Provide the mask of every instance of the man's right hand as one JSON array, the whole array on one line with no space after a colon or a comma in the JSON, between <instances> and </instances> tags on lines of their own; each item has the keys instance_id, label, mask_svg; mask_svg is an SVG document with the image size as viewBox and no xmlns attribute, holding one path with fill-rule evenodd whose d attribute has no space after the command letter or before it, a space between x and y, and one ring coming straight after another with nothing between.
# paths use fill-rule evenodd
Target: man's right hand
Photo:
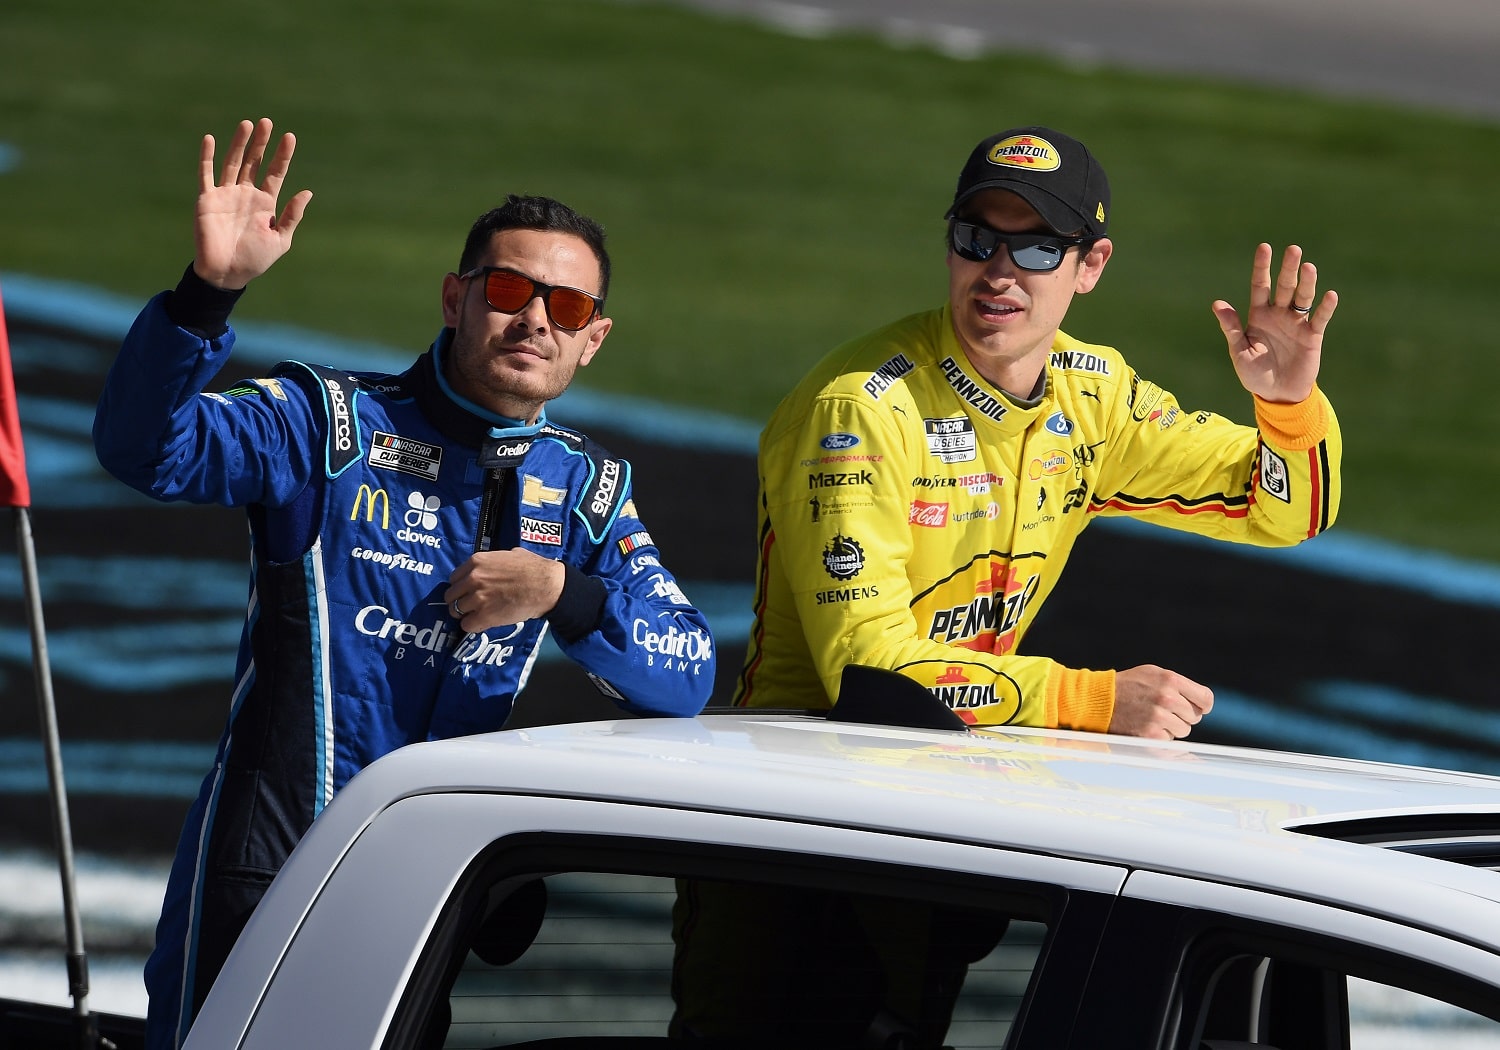
<instances>
[{"instance_id":1,"label":"man's right hand","mask_svg":"<svg viewBox=\"0 0 1500 1050\"><path fill-rule=\"evenodd\" d=\"M1114 708L1108 732L1157 739L1178 739L1186 737L1192 729L1213 707L1213 695L1210 689L1172 671L1153 665L1143 665L1116 673Z\"/></svg>"},{"instance_id":2,"label":"man's right hand","mask_svg":"<svg viewBox=\"0 0 1500 1050\"><path fill-rule=\"evenodd\" d=\"M255 122L241 121L225 155L218 183L214 177L215 139L205 134L200 151L200 190L196 206L194 272L207 283L221 289L240 289L263 273L290 248L292 236L313 193L304 189L292 197L278 216L277 201L295 149L295 136L284 133L258 187L255 181L271 137L272 123L268 117Z\"/></svg>"}]
</instances>

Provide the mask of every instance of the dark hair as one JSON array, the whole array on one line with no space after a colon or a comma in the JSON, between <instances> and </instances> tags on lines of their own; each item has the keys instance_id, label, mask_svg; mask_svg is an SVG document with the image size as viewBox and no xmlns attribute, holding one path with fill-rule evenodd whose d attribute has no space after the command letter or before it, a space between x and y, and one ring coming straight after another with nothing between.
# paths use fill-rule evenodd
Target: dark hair
<instances>
[{"instance_id":1,"label":"dark hair","mask_svg":"<svg viewBox=\"0 0 1500 1050\"><path fill-rule=\"evenodd\" d=\"M611 271L609 258L605 245L605 231L598 222L551 198L510 194L503 204L486 212L475 221L466 239L459 265L458 273L466 273L478 265L478 258L488 246L493 234L508 229L524 229L572 234L584 240L595 255L601 274L599 297L601 304L608 295Z\"/></svg>"}]
</instances>

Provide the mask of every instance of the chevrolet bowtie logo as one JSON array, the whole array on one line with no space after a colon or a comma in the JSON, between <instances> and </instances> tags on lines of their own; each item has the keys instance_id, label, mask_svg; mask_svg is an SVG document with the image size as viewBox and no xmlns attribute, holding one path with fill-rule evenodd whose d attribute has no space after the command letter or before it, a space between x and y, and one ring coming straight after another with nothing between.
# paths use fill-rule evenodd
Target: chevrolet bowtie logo
<instances>
[{"instance_id":1,"label":"chevrolet bowtie logo","mask_svg":"<svg viewBox=\"0 0 1500 1050\"><path fill-rule=\"evenodd\" d=\"M546 505L556 506L561 504L566 496L567 490L563 488L556 488L547 486L537 477L528 474L523 476L523 489L521 497L521 503L528 506L539 507Z\"/></svg>"}]
</instances>

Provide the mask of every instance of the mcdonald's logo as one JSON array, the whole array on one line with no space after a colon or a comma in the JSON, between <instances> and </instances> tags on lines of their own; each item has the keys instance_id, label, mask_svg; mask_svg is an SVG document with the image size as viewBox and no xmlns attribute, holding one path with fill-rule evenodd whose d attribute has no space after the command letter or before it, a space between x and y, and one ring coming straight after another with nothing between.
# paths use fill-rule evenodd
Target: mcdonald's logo
<instances>
[{"instance_id":1,"label":"mcdonald's logo","mask_svg":"<svg viewBox=\"0 0 1500 1050\"><path fill-rule=\"evenodd\" d=\"M389 529L389 496L384 488L373 489L366 483L361 483L350 513L350 521L358 519L362 503L365 507L365 517L367 522L373 522L377 499L380 503L382 516L381 521L382 528Z\"/></svg>"}]
</instances>

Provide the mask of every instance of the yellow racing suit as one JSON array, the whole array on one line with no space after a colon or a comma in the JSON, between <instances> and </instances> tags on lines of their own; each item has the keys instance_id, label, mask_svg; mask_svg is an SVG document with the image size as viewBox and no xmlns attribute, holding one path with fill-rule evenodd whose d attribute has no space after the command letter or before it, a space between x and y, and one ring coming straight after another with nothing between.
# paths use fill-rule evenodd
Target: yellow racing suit
<instances>
[{"instance_id":1,"label":"yellow racing suit","mask_svg":"<svg viewBox=\"0 0 1500 1050\"><path fill-rule=\"evenodd\" d=\"M1124 515L1211 537L1268 546L1291 546L1332 524L1338 507L1341 442L1334 411L1319 389L1294 406L1255 400L1256 428L1208 412L1183 410L1171 394L1138 376L1114 348L1085 344L1059 332L1049 354L1043 393L1033 402L1018 402L981 378L958 344L947 307L905 318L835 349L783 400L761 435L759 456L761 498L755 620L734 703L751 706L826 708L832 703L844 664L861 663L899 671L923 684L971 723L1040 725L1106 731L1114 704L1114 671L1071 670L1046 657L1017 655L1025 632L1058 579L1077 535L1096 514Z\"/></svg>"}]
</instances>

